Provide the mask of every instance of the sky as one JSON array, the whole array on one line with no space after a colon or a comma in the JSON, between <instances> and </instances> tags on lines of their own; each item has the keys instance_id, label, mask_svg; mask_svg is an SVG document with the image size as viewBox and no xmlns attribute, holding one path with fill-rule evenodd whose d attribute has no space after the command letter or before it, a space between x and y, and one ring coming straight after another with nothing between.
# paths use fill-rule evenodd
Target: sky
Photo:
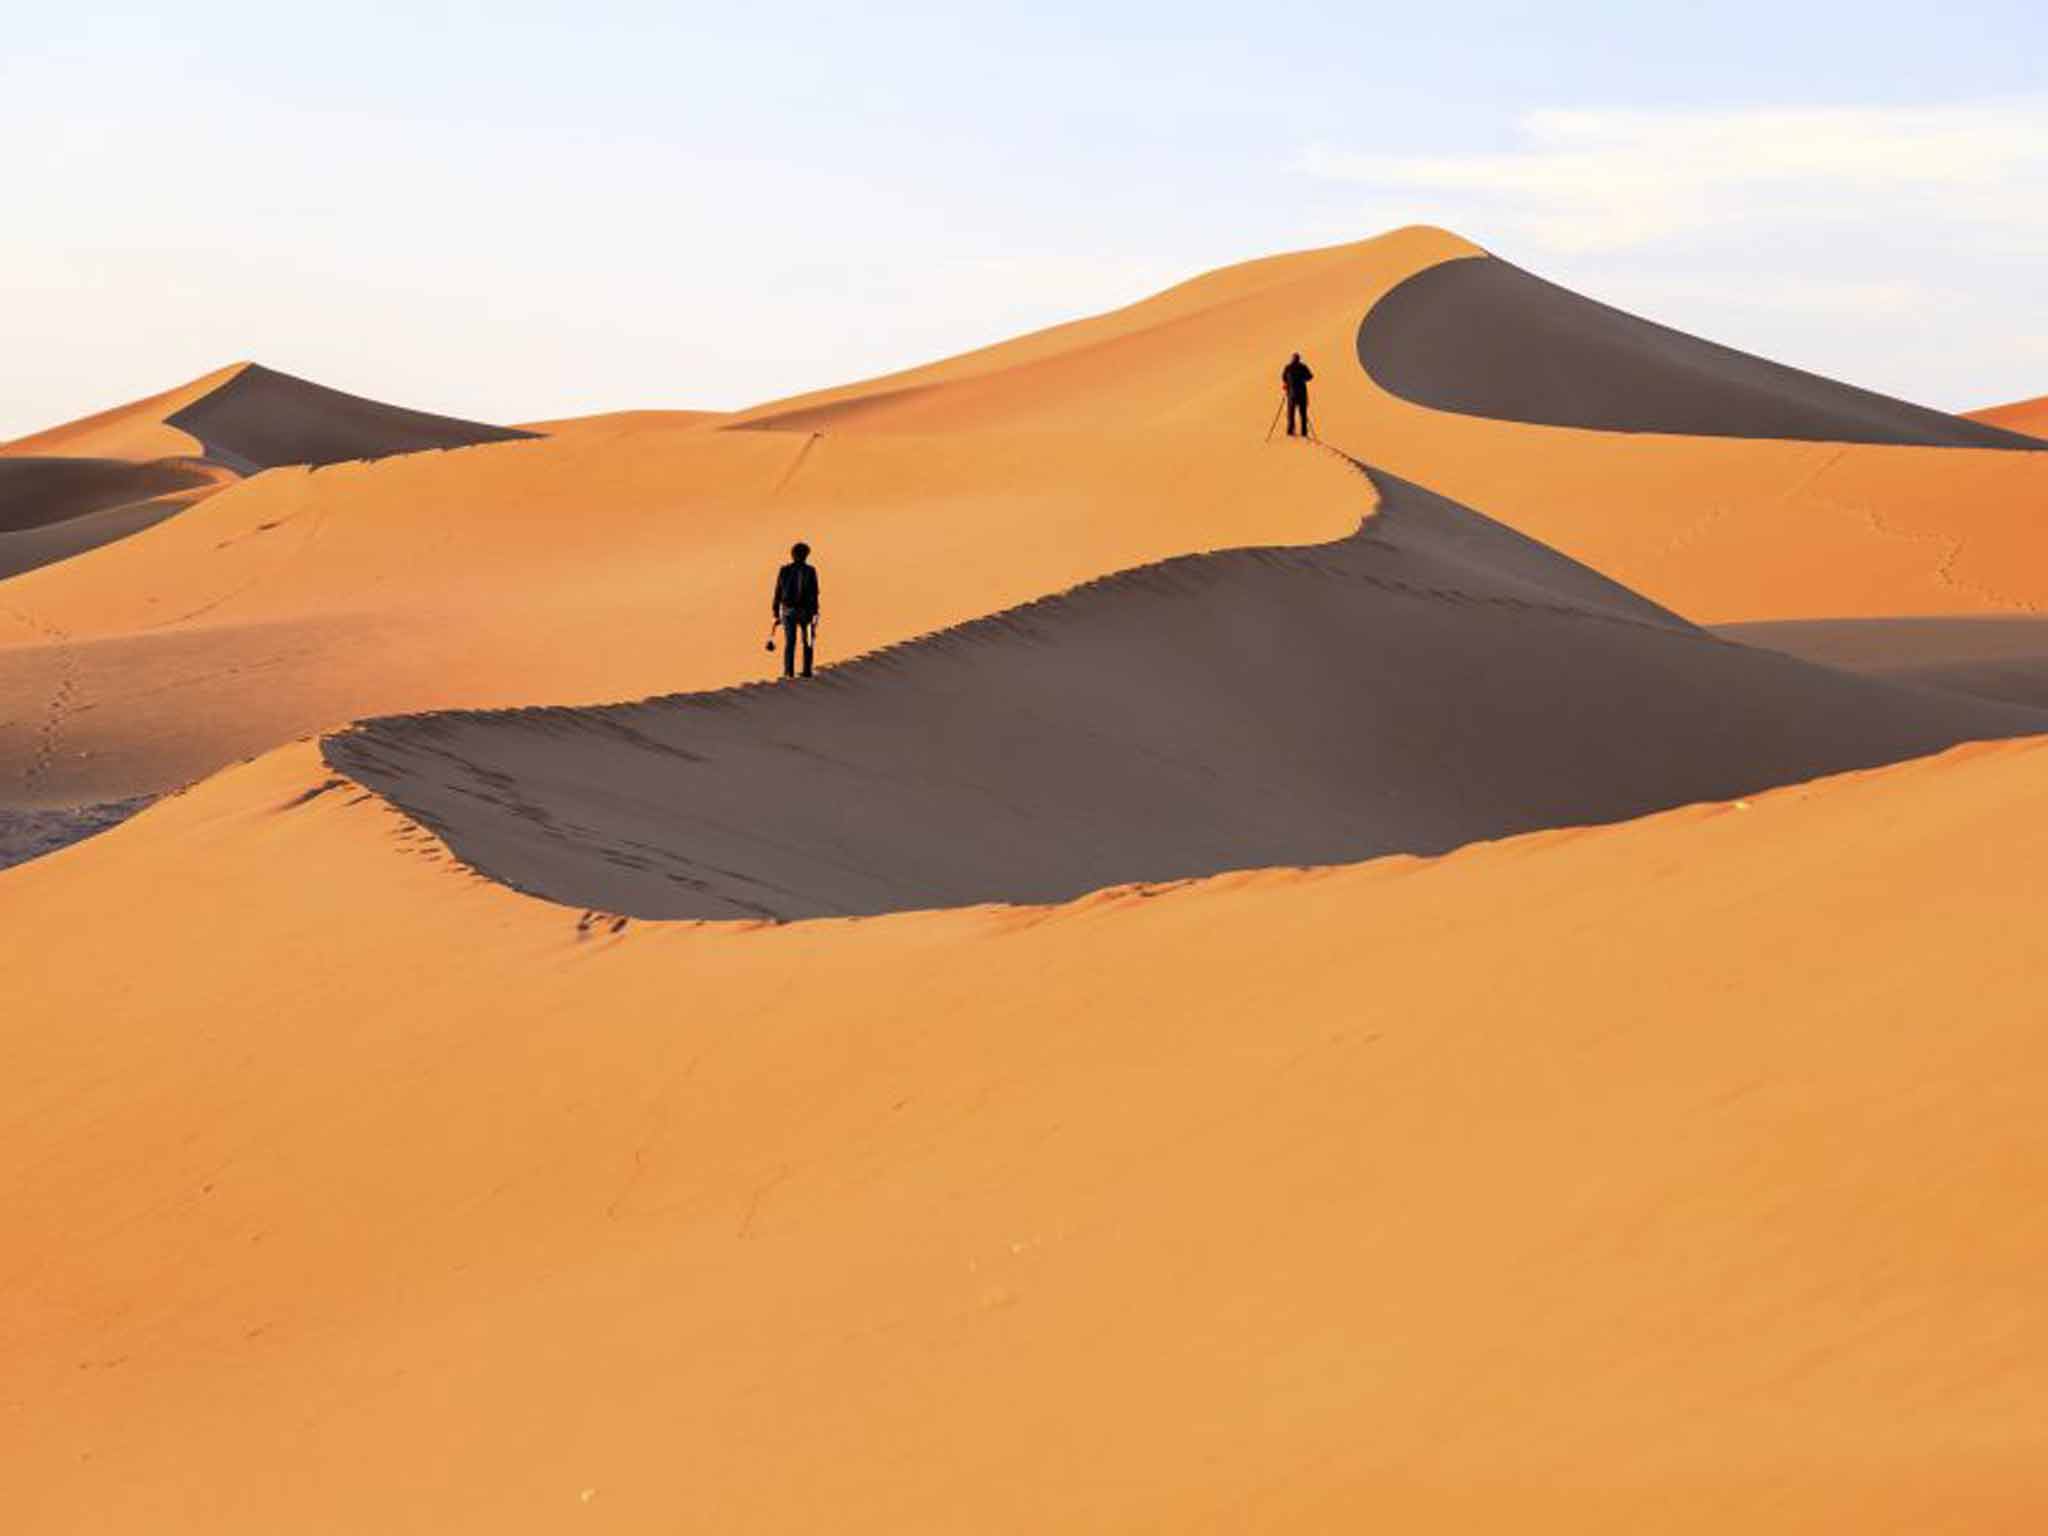
<instances>
[{"instance_id":1,"label":"sky","mask_svg":"<svg viewBox=\"0 0 2048 1536\"><path fill-rule=\"evenodd\" d=\"M1 11L0 440L107 407L244 358L400 404L506 423L621 408L732 407L875 374L1118 305L1227 262L1436 222L1577 291L1734 346L1928 404L1959 410L2048 391L2048 9L2035 0L1659 3L1237 4L1040 0L1035 6L623 3L360 4L316 8L210 0L132 8L81 3Z\"/></svg>"}]
</instances>

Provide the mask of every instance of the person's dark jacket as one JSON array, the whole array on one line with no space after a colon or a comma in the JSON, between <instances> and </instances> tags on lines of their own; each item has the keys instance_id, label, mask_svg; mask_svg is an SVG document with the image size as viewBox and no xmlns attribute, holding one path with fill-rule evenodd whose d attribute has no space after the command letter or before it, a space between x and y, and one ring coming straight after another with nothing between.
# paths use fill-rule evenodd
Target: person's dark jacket
<instances>
[{"instance_id":1,"label":"person's dark jacket","mask_svg":"<svg viewBox=\"0 0 2048 1536\"><path fill-rule=\"evenodd\" d=\"M1284 367L1281 374L1281 381L1290 399L1305 400L1307 396L1307 385L1314 375L1305 363L1296 358Z\"/></svg>"},{"instance_id":2,"label":"person's dark jacket","mask_svg":"<svg viewBox=\"0 0 2048 1536\"><path fill-rule=\"evenodd\" d=\"M778 573L772 599L772 611L778 616L793 615L802 621L817 617L820 604L820 584L816 568L809 564L792 561L783 565Z\"/></svg>"}]
</instances>

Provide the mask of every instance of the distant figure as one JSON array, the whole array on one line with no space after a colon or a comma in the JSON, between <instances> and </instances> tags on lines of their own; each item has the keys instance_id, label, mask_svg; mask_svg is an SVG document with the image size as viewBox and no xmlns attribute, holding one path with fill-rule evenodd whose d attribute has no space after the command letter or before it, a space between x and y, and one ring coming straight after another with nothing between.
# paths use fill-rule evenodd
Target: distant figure
<instances>
[{"instance_id":1,"label":"distant figure","mask_svg":"<svg viewBox=\"0 0 2048 1536\"><path fill-rule=\"evenodd\" d=\"M810 547L799 541L791 548L792 560L779 569L773 592L771 612L784 631L783 674L785 678L793 676L796 650L800 639L802 646L802 676L809 679L813 674L815 628L820 609L820 584L817 569L808 563Z\"/></svg>"},{"instance_id":2,"label":"distant figure","mask_svg":"<svg viewBox=\"0 0 2048 1536\"><path fill-rule=\"evenodd\" d=\"M1314 376L1297 351L1280 375L1286 399L1287 421L1287 436L1310 436L1307 385Z\"/></svg>"}]
</instances>

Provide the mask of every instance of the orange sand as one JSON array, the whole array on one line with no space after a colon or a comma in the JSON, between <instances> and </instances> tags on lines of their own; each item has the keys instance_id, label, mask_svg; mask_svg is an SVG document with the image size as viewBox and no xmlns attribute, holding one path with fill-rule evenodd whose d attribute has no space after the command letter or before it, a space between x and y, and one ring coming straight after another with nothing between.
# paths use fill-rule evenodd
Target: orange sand
<instances>
[{"instance_id":1,"label":"orange sand","mask_svg":"<svg viewBox=\"0 0 2048 1536\"><path fill-rule=\"evenodd\" d=\"M1410 406L1374 388L1352 350L1358 321L1376 297L1418 269L1477 249L1439 230L1409 229L1367 242L1227 268L1126 309L896 376L708 422L695 413L625 413L558 425L554 438L263 476L158 529L8 584L0 610L0 762L41 761L33 780L0 784L5 803L46 806L159 790L281 741L362 715L450 706L614 700L758 677L767 570L791 537L810 538L832 575L825 653L843 657L1149 559L1236 544L1317 541L1347 530L1367 505L1354 478L1298 443L1262 441L1286 352L1298 346L1318 369L1317 421L1330 443L1494 515L1700 622L2034 610L2047 596L2048 454L1619 435L1483 421Z\"/></svg>"},{"instance_id":2,"label":"orange sand","mask_svg":"<svg viewBox=\"0 0 2048 1536\"><path fill-rule=\"evenodd\" d=\"M2047 1223L2036 1186L2048 1143L2038 964L2012 922L2048 898L2048 748L1990 747L1599 831L1542 834L1449 856L1105 894L1050 911L992 909L769 929L595 924L478 881L300 745L224 774L103 837L0 877L0 917L34 937L7 978L4 1248L13 1423L0 1451L13 1522L32 1531L526 1530L917 1531L2032 1531L2048 1516Z\"/></svg>"},{"instance_id":3,"label":"orange sand","mask_svg":"<svg viewBox=\"0 0 2048 1536\"><path fill-rule=\"evenodd\" d=\"M0 592L0 723L0 765L46 759L33 780L0 786L15 804L66 804L167 788L282 741L368 714L451 706L598 701L717 686L761 675L770 581L791 539L817 544L829 583L822 644L839 657L965 620L1118 569L1194 549L1267 542L1318 542L1350 532L1371 506L1370 488L1335 456L1157 433L1130 440L1013 434L882 440L623 423L540 439L321 468L270 470L164 525L83 558L12 580Z\"/></svg>"},{"instance_id":4,"label":"orange sand","mask_svg":"<svg viewBox=\"0 0 2048 1536\"><path fill-rule=\"evenodd\" d=\"M2048 395L2031 399L1965 413L1974 419L2015 431L2039 436L2048 433Z\"/></svg>"},{"instance_id":5,"label":"orange sand","mask_svg":"<svg viewBox=\"0 0 2048 1536\"><path fill-rule=\"evenodd\" d=\"M1479 249L1441 230L1410 228L1365 243L1261 261L1209 275L1126 310L882 380L767 407L741 417L848 432L926 431L1115 422L1122 431L1198 425L1221 436L1262 430L1277 401L1277 371L1291 350L1301 350L1318 375L1313 395L1320 434L1345 450L1504 521L1699 622L1932 613L2028 611L2048 599L2048 541L2040 511L2048 502L2048 454L1620 434L1500 422L1431 411L1379 391L1355 360L1357 323L1375 300L1417 270Z\"/></svg>"},{"instance_id":6,"label":"orange sand","mask_svg":"<svg viewBox=\"0 0 2048 1536\"><path fill-rule=\"evenodd\" d=\"M1698 620L2030 611L2044 596L2042 455L1635 437L1470 421L1388 399L1354 365L1350 336L1375 294L1464 244L1417 230L1218 273L1139 306L908 375L752 412L769 430L599 417L545 439L255 477L148 531L0 585L0 786L17 802L61 804L165 785L260 751L110 833L0 875L12 964L0 973L0 1296L8 1420L0 1461L9 1527L39 1532L1028 1531L2033 1532L2048 1518L2048 1216L2048 1076L2032 915L2048 894L2048 744L1990 746L1641 821L1316 873L1273 871L1029 910L993 908L781 927L624 924L528 900L458 869L437 841L285 739L372 710L626 697L757 676L772 561L800 533L821 550L828 654L842 656L1178 551L1337 537L1367 508L1363 482L1330 454L1261 438L1287 350L1309 353L1328 439L1543 538ZM170 452L143 424L103 421L63 453Z\"/></svg>"},{"instance_id":7,"label":"orange sand","mask_svg":"<svg viewBox=\"0 0 2048 1536\"><path fill-rule=\"evenodd\" d=\"M203 446L192 435L165 424L164 419L225 384L248 366L239 362L164 392L0 445L0 455L116 458L140 461L171 457L186 458L199 456Z\"/></svg>"}]
</instances>

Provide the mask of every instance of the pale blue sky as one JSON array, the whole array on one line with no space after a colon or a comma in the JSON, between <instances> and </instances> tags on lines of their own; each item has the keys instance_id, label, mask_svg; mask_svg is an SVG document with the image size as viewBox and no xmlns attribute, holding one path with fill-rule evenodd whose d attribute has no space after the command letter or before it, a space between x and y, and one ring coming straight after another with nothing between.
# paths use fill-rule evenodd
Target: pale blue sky
<instances>
[{"instance_id":1,"label":"pale blue sky","mask_svg":"<svg viewBox=\"0 0 2048 1536\"><path fill-rule=\"evenodd\" d=\"M7 240L0 244L8 365L0 376L0 438L100 408L245 356L381 398L501 421L632 406L731 406L900 366L1121 302L1219 263L1425 221L1444 223L1547 276L1702 334L1874 387L1955 409L2048 390L2048 8L2017 0L1887 3L1316 5L1046 3L999 13L933 5L379 4L319 8L198 0L176 8L41 7L8 19L0 88Z\"/></svg>"}]
</instances>

